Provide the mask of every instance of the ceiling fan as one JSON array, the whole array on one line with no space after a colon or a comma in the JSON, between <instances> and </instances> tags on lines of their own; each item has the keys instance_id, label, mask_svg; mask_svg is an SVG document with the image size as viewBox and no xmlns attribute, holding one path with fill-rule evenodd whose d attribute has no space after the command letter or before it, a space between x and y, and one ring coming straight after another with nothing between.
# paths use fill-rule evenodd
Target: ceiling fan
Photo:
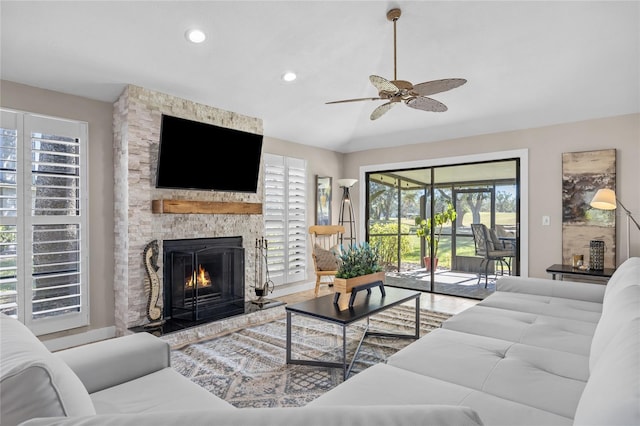
<instances>
[{"instance_id":1,"label":"ceiling fan","mask_svg":"<svg viewBox=\"0 0 640 426\"><path fill-rule=\"evenodd\" d=\"M446 105L427 96L457 88L466 83L467 79L457 78L435 80L421 83L414 85L411 82L397 79L396 70L397 66L396 47L396 23L401 15L401 10L397 8L387 11L387 19L393 22L394 26L394 79L390 81L382 77L373 74L369 78L374 87L378 90L378 97L373 97L350 99L328 102L325 104L330 104L371 100L386 100L387 102L377 107L370 115L370 120L375 120L379 118L393 107L402 101L408 106L420 110L436 112L443 112L448 109Z\"/></svg>"}]
</instances>

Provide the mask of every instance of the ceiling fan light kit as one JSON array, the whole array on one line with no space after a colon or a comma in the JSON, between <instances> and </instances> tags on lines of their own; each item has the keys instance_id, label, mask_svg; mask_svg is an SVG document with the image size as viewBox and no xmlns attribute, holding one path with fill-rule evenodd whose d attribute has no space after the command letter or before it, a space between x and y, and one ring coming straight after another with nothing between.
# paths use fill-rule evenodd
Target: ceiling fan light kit
<instances>
[{"instance_id":1,"label":"ceiling fan light kit","mask_svg":"<svg viewBox=\"0 0 640 426\"><path fill-rule=\"evenodd\" d=\"M382 77L375 75L369 77L371 83L378 91L378 97L357 98L328 102L326 104L330 104L363 101L368 100L386 100L386 102L374 109L370 116L371 121L379 118L397 104L403 102L409 107L425 111L438 112L443 112L448 110L447 106L440 102L427 96L450 90L461 86L467 82L467 79L457 78L445 79L429 81L413 85L411 82L397 79L396 31L396 23L401 15L401 10L397 8L387 11L387 19L393 22L394 28L394 80L388 80Z\"/></svg>"}]
</instances>

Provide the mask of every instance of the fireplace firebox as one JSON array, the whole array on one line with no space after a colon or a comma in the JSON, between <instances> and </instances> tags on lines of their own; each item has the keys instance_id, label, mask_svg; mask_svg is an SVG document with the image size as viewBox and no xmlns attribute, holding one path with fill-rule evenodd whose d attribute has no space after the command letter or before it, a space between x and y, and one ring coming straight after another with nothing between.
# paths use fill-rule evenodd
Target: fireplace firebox
<instances>
[{"instance_id":1,"label":"fireplace firebox","mask_svg":"<svg viewBox=\"0 0 640 426\"><path fill-rule=\"evenodd\" d=\"M164 269L163 273L164 307L164 319L197 323L217 320L243 313L245 308L245 256L241 237L221 237L174 240L163 240L163 249Z\"/></svg>"}]
</instances>

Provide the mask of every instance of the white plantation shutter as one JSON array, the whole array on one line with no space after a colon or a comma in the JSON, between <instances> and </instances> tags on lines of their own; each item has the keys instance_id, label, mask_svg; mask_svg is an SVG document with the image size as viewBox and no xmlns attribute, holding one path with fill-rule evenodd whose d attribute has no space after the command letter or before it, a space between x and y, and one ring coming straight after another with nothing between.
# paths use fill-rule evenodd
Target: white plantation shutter
<instances>
[{"instance_id":1,"label":"white plantation shutter","mask_svg":"<svg viewBox=\"0 0 640 426\"><path fill-rule=\"evenodd\" d=\"M271 280L277 285L306 280L307 237L306 214L306 160L286 157L270 154L264 154L264 161L265 168L264 181L265 201L263 214L265 225L265 237L268 242L268 267Z\"/></svg>"},{"instance_id":2,"label":"white plantation shutter","mask_svg":"<svg viewBox=\"0 0 640 426\"><path fill-rule=\"evenodd\" d=\"M3 165L0 177L0 262L0 311L18 318L38 334L55 332L88 324L88 262L86 173L87 155L87 127L86 123L2 110L2 139L0 145L0 159Z\"/></svg>"}]
</instances>

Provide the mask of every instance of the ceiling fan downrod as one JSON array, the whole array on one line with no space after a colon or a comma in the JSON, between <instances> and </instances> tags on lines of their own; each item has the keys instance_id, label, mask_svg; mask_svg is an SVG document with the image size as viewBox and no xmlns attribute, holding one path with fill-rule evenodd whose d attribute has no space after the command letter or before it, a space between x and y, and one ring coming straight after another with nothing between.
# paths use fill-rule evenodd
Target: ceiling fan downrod
<instances>
[{"instance_id":1,"label":"ceiling fan downrod","mask_svg":"<svg viewBox=\"0 0 640 426\"><path fill-rule=\"evenodd\" d=\"M396 42L396 21L400 18L401 14L401 9L397 8L387 11L387 19L393 22L393 27L394 49L394 80L397 80L397 65Z\"/></svg>"}]
</instances>

